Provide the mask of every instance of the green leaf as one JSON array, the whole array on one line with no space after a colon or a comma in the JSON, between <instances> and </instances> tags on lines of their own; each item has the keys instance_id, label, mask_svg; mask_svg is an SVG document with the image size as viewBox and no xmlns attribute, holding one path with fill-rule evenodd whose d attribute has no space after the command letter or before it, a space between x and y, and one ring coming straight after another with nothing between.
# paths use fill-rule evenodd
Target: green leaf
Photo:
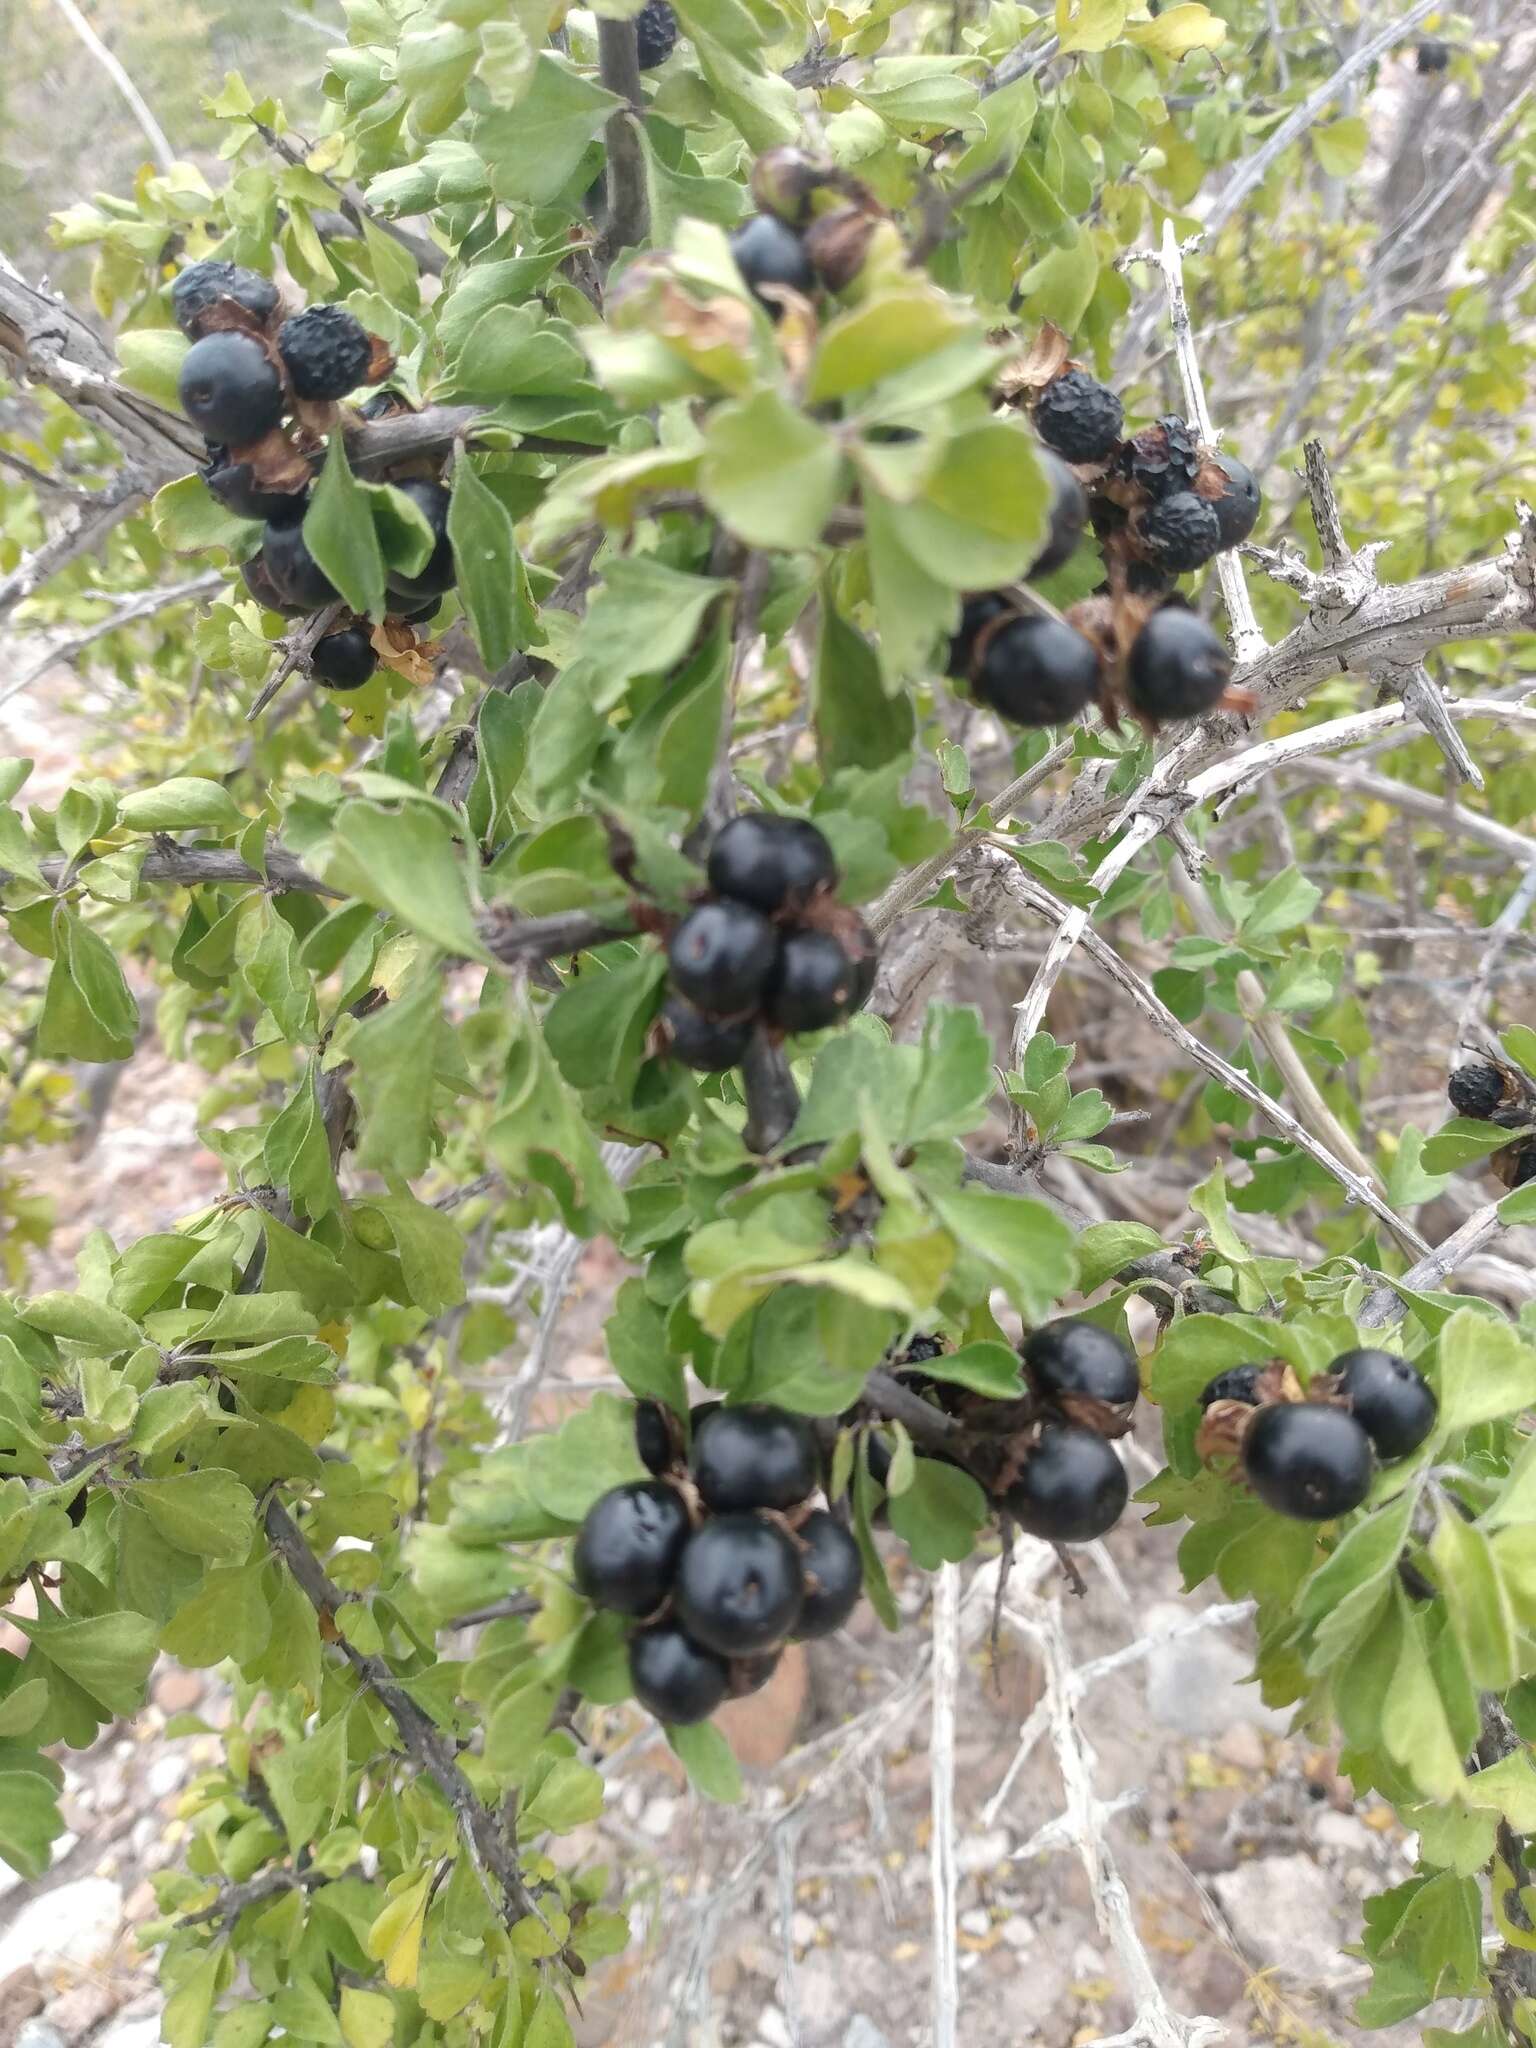
<instances>
[{"instance_id":1,"label":"green leaf","mask_svg":"<svg viewBox=\"0 0 1536 2048\"><path fill-rule=\"evenodd\" d=\"M597 708L607 711L623 701L623 685L631 676L667 674L690 653L709 605L730 586L719 579L682 573L661 560L644 554L616 557L605 565L602 583L592 597L578 642L582 659L591 664L603 679L592 695Z\"/></svg>"},{"instance_id":2,"label":"green leaf","mask_svg":"<svg viewBox=\"0 0 1536 2048\"><path fill-rule=\"evenodd\" d=\"M1508 1132L1477 1120L1454 1117L1426 1140L1421 1157L1424 1170L1435 1175L1449 1174L1468 1164L1481 1160L1510 1142Z\"/></svg>"},{"instance_id":3,"label":"green leaf","mask_svg":"<svg viewBox=\"0 0 1536 2048\"><path fill-rule=\"evenodd\" d=\"M912 1483L902 1494L889 1498L887 1510L893 1531L907 1544L914 1562L925 1570L934 1570L943 1562L960 1562L971 1554L977 1532L986 1522L990 1513L987 1497L975 1479L958 1468L920 1455L915 1461Z\"/></svg>"},{"instance_id":4,"label":"green leaf","mask_svg":"<svg viewBox=\"0 0 1536 2048\"><path fill-rule=\"evenodd\" d=\"M130 1058L139 1033L139 1011L113 949L76 915L67 911L55 915L56 952L49 975L35 1042L37 1052L46 1058L106 1063Z\"/></svg>"},{"instance_id":5,"label":"green leaf","mask_svg":"<svg viewBox=\"0 0 1536 2048\"><path fill-rule=\"evenodd\" d=\"M948 439L938 465L913 500L890 507L891 525L910 557L923 563L928 574L960 591L1023 577L1049 527L1049 490L1029 436L1021 427L996 419Z\"/></svg>"},{"instance_id":6,"label":"green leaf","mask_svg":"<svg viewBox=\"0 0 1536 2048\"><path fill-rule=\"evenodd\" d=\"M1003 1343L987 1340L970 1343L926 1361L922 1369L927 1377L964 1387L973 1392L993 1399L1006 1400L1019 1398L1023 1391L1019 1356L1011 1347Z\"/></svg>"},{"instance_id":7,"label":"green leaf","mask_svg":"<svg viewBox=\"0 0 1536 2048\"><path fill-rule=\"evenodd\" d=\"M915 719L905 693L892 698L887 691L877 655L864 636L843 617L829 589L824 589L813 683L812 714L823 772L830 775L845 767L874 768L905 755L914 737Z\"/></svg>"},{"instance_id":8,"label":"green leaf","mask_svg":"<svg viewBox=\"0 0 1536 2048\"><path fill-rule=\"evenodd\" d=\"M318 565L353 612L381 619L385 606L385 564L367 491L353 478L342 435L334 432L329 439L327 456L303 522L303 538Z\"/></svg>"},{"instance_id":9,"label":"green leaf","mask_svg":"<svg viewBox=\"0 0 1536 2048\"><path fill-rule=\"evenodd\" d=\"M620 105L618 99L554 56L540 55L531 83L515 109L482 112L472 125L471 140L486 165L494 195L505 203L543 205L555 199L573 175L588 147L602 132L609 115Z\"/></svg>"},{"instance_id":10,"label":"green leaf","mask_svg":"<svg viewBox=\"0 0 1536 2048\"><path fill-rule=\"evenodd\" d=\"M135 1484L127 1496L146 1513L157 1531L178 1550L224 1563L241 1562L247 1555L255 1533L255 1503L251 1492L230 1472L207 1468Z\"/></svg>"},{"instance_id":11,"label":"green leaf","mask_svg":"<svg viewBox=\"0 0 1536 2048\"><path fill-rule=\"evenodd\" d=\"M1076 1248L1079 1269L1078 1286L1085 1295L1092 1292L1134 1260L1164 1247L1161 1234L1147 1225L1130 1222L1111 1221L1088 1226L1078 1238Z\"/></svg>"},{"instance_id":12,"label":"green leaf","mask_svg":"<svg viewBox=\"0 0 1536 2048\"><path fill-rule=\"evenodd\" d=\"M1439 1429L1447 1437L1518 1412L1536 1402L1536 1348L1522 1341L1511 1327L1465 1308L1453 1315L1440 1334L1438 1385L1440 1406Z\"/></svg>"},{"instance_id":13,"label":"green leaf","mask_svg":"<svg viewBox=\"0 0 1536 2048\"><path fill-rule=\"evenodd\" d=\"M57 1802L63 1786L63 1771L56 1762L16 1743L0 1741L0 1857L25 1879L35 1881L44 1876L50 1863L50 1844L66 1830Z\"/></svg>"},{"instance_id":14,"label":"green leaf","mask_svg":"<svg viewBox=\"0 0 1536 2048\"><path fill-rule=\"evenodd\" d=\"M1363 164L1371 137L1365 119L1355 114L1310 129L1310 139L1322 169L1331 177L1346 178L1353 176Z\"/></svg>"},{"instance_id":15,"label":"green leaf","mask_svg":"<svg viewBox=\"0 0 1536 2048\"><path fill-rule=\"evenodd\" d=\"M614 1182L580 1103L554 1062L523 989L512 998L514 1030L498 1112L484 1139L488 1152L510 1176L538 1181L554 1195L569 1229L586 1236L621 1227L625 1211L624 1198Z\"/></svg>"},{"instance_id":16,"label":"green leaf","mask_svg":"<svg viewBox=\"0 0 1536 2048\"><path fill-rule=\"evenodd\" d=\"M466 871L456 857L447 821L424 803L406 803L394 814L362 801L347 801L337 810L321 862L325 878L335 887L392 912L408 926L451 953L489 963L490 956L479 939Z\"/></svg>"},{"instance_id":17,"label":"green leaf","mask_svg":"<svg viewBox=\"0 0 1536 2048\"><path fill-rule=\"evenodd\" d=\"M140 328L122 332L116 337L115 347L122 370L122 383L168 410L180 413L178 384L182 365L190 345L178 331L168 328Z\"/></svg>"},{"instance_id":18,"label":"green leaf","mask_svg":"<svg viewBox=\"0 0 1536 2048\"><path fill-rule=\"evenodd\" d=\"M67 1621L51 1609L31 1619L12 1613L7 1618L31 1641L33 1657L69 1680L102 1709L97 1718L132 1715L142 1706L148 1674L155 1657L155 1628L145 1616L126 1612L108 1613Z\"/></svg>"},{"instance_id":19,"label":"green leaf","mask_svg":"<svg viewBox=\"0 0 1536 2048\"><path fill-rule=\"evenodd\" d=\"M1514 1615L1488 1536L1447 1506L1441 1510L1429 1548L1446 1601L1446 1610L1460 1640L1469 1676L1475 1685L1492 1692L1504 1692L1520 1674Z\"/></svg>"},{"instance_id":20,"label":"green leaf","mask_svg":"<svg viewBox=\"0 0 1536 2048\"><path fill-rule=\"evenodd\" d=\"M741 540L754 547L790 549L815 546L839 499L846 470L834 437L772 391L763 390L749 398L720 406L710 418L700 470L700 489L707 505Z\"/></svg>"},{"instance_id":21,"label":"green leaf","mask_svg":"<svg viewBox=\"0 0 1536 2048\"><path fill-rule=\"evenodd\" d=\"M352 1086L362 1111L361 1134L357 1152L359 1165L411 1179L425 1171L432 1157L433 1083L447 1026L442 1015L441 979L435 972L424 975L400 997L360 1022L347 1043L354 1066Z\"/></svg>"},{"instance_id":22,"label":"green leaf","mask_svg":"<svg viewBox=\"0 0 1536 2048\"><path fill-rule=\"evenodd\" d=\"M873 386L953 346L958 341L980 334L980 323L956 301L923 279L907 278L831 319L820 331L806 396L813 402L822 402Z\"/></svg>"},{"instance_id":23,"label":"green leaf","mask_svg":"<svg viewBox=\"0 0 1536 2048\"><path fill-rule=\"evenodd\" d=\"M285 1745L263 1761L263 1775L294 1850L307 1849L319 1834L333 1823L341 1807L347 1764L347 1732L351 1709L349 1705L318 1730L307 1734L302 1742Z\"/></svg>"},{"instance_id":24,"label":"green leaf","mask_svg":"<svg viewBox=\"0 0 1536 2048\"><path fill-rule=\"evenodd\" d=\"M33 1297L19 1304L21 1317L30 1327L52 1336L88 1346L105 1357L139 1346L143 1336L136 1320L122 1311L78 1293L52 1292Z\"/></svg>"},{"instance_id":25,"label":"green leaf","mask_svg":"<svg viewBox=\"0 0 1536 2048\"><path fill-rule=\"evenodd\" d=\"M329 1139L317 1097L318 1060L312 1058L297 1089L267 1129L263 1144L263 1159L269 1180L287 1191L297 1214L313 1221L336 1208L338 1200Z\"/></svg>"},{"instance_id":26,"label":"green leaf","mask_svg":"<svg viewBox=\"0 0 1536 2048\"><path fill-rule=\"evenodd\" d=\"M267 1595L268 1562L264 1558L246 1567L211 1569L195 1596L177 1609L160 1637L162 1650L189 1668L207 1668L229 1659L244 1669L262 1654L273 1634L273 1611ZM299 1594L305 1614L313 1620L313 1611Z\"/></svg>"},{"instance_id":27,"label":"green leaf","mask_svg":"<svg viewBox=\"0 0 1536 2048\"><path fill-rule=\"evenodd\" d=\"M668 1726L666 1730L668 1744L684 1766L691 1784L701 1796L713 1802L731 1805L740 1803L743 1795L740 1767L723 1734L712 1722L707 1721L687 1726Z\"/></svg>"},{"instance_id":28,"label":"green leaf","mask_svg":"<svg viewBox=\"0 0 1536 2048\"><path fill-rule=\"evenodd\" d=\"M564 1834L595 1820L601 1814L604 1802L603 1780L595 1770L573 1758L562 1758L555 1764L523 1811L522 1819L536 1831Z\"/></svg>"},{"instance_id":29,"label":"green leaf","mask_svg":"<svg viewBox=\"0 0 1536 2048\"><path fill-rule=\"evenodd\" d=\"M492 672L500 668L516 649L527 646L533 632L534 612L509 513L499 497L478 476L469 462L462 460L455 466L447 530L453 547L457 587L484 663Z\"/></svg>"},{"instance_id":30,"label":"green leaf","mask_svg":"<svg viewBox=\"0 0 1536 2048\"><path fill-rule=\"evenodd\" d=\"M422 1203L408 1194L373 1197L370 1206L388 1221L411 1301L433 1318L464 1300L463 1264L466 1241L451 1215Z\"/></svg>"}]
</instances>

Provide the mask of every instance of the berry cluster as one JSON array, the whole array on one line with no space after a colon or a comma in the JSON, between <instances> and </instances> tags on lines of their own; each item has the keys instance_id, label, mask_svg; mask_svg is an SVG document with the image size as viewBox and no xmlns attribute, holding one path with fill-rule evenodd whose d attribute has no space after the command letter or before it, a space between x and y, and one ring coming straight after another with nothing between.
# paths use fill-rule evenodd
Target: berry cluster
<instances>
[{"instance_id":1,"label":"berry cluster","mask_svg":"<svg viewBox=\"0 0 1536 2048\"><path fill-rule=\"evenodd\" d=\"M872 990L877 964L876 940L859 915L836 902L837 869L831 846L813 823L766 812L740 814L715 834L706 863L711 896L691 909L672 930L667 945L672 991L663 1013L674 1057L698 1071L719 1072L740 1064L757 1022L780 1034L807 1033L831 1027L862 1006Z\"/></svg>"},{"instance_id":2,"label":"berry cluster","mask_svg":"<svg viewBox=\"0 0 1536 2048\"><path fill-rule=\"evenodd\" d=\"M1447 1092L1452 1108L1461 1116L1522 1133L1536 1125L1536 1087L1525 1073L1504 1061L1486 1057L1460 1066L1449 1075ZM1536 1138L1521 1135L1492 1155L1488 1164L1506 1187L1517 1188L1536 1178Z\"/></svg>"},{"instance_id":3,"label":"berry cluster","mask_svg":"<svg viewBox=\"0 0 1536 2048\"><path fill-rule=\"evenodd\" d=\"M885 213L868 188L829 161L817 159L790 146L771 149L754 162L750 191L759 210L730 236L731 251L743 280L776 324L793 296L809 297L819 289L834 293L845 291L862 271ZM894 229L886 222L886 234L894 238Z\"/></svg>"},{"instance_id":4,"label":"berry cluster","mask_svg":"<svg viewBox=\"0 0 1536 2048\"><path fill-rule=\"evenodd\" d=\"M634 1620L628 1660L634 1693L647 1710L672 1725L706 1720L728 1696L744 1696L768 1682L787 1641L817 1639L840 1629L857 1603L863 1583L859 1551L850 1533L828 1509L810 1504L822 1478L815 1430L805 1418L768 1405L725 1406L715 1400L694 1408L688 1421L692 1448L684 1458L679 1420L655 1403L639 1404L636 1426L637 1449L652 1478L611 1489L589 1511L574 1547L576 1585L595 1605Z\"/></svg>"},{"instance_id":5,"label":"berry cluster","mask_svg":"<svg viewBox=\"0 0 1536 2048\"><path fill-rule=\"evenodd\" d=\"M1197 1441L1204 1457L1237 1451L1242 1475L1261 1502L1285 1516L1306 1521L1330 1521L1360 1506L1370 1488L1377 1458L1389 1462L1411 1455L1433 1431L1437 1409L1436 1397L1421 1373L1405 1358L1379 1349L1360 1348L1339 1355L1302 1395L1283 1365L1237 1367L1215 1377L1199 1396L1205 1415Z\"/></svg>"},{"instance_id":6,"label":"berry cluster","mask_svg":"<svg viewBox=\"0 0 1536 2048\"><path fill-rule=\"evenodd\" d=\"M1262 505L1258 484L1244 463L1203 447L1186 421L1169 415L1126 439L1121 399L1079 364L1055 360L1049 375L1024 385L1052 493L1047 544L1027 574L1034 577L1064 566L1091 520L1107 574L1100 592L1072 608L1065 620L1032 605L1026 593L1008 589L971 594L963 603L960 625L949 646L947 670L968 682L975 697L1013 724L1040 726L1066 723L1096 702L1113 726L1123 704L1151 731L1166 721L1203 716L1223 703L1246 709L1246 696L1230 689L1232 662L1223 641L1174 592L1174 580L1247 539Z\"/></svg>"},{"instance_id":7,"label":"berry cluster","mask_svg":"<svg viewBox=\"0 0 1536 2048\"><path fill-rule=\"evenodd\" d=\"M181 271L170 288L176 322L192 344L179 371L182 410L206 438L208 458L201 474L210 493L234 516L264 524L262 546L242 571L247 590L262 606L295 618L335 603L337 593L305 542L303 527L312 479L323 456L323 434L334 422L333 407L362 385L381 382L392 365L387 351L343 306L314 306L287 316L273 281L235 264L208 258ZM418 624L435 612L454 581L453 551L447 535L448 489L431 478L396 479L426 517L434 537L433 555L417 576L390 576L388 620L403 627ZM361 687L378 663L370 621L346 616L313 649L310 668L321 685L341 691ZM382 392L359 409L363 418L406 409L395 393Z\"/></svg>"}]
</instances>

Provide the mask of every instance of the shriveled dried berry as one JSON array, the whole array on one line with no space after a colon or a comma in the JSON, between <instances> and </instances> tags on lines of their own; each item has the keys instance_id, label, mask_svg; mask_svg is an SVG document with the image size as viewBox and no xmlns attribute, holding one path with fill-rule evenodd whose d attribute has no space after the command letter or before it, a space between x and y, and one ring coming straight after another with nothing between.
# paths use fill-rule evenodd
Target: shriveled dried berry
<instances>
[{"instance_id":1,"label":"shriveled dried berry","mask_svg":"<svg viewBox=\"0 0 1536 2048\"><path fill-rule=\"evenodd\" d=\"M279 304L279 293L273 281L244 266L216 259L205 259L182 269L171 285L172 313L180 330L192 341L202 335L205 318L223 298L232 300L259 322L266 322Z\"/></svg>"},{"instance_id":2,"label":"shriveled dried berry","mask_svg":"<svg viewBox=\"0 0 1536 2048\"><path fill-rule=\"evenodd\" d=\"M323 305L311 307L283 322L276 341L297 397L310 401L340 400L365 381L372 359L372 341L355 316L344 307Z\"/></svg>"},{"instance_id":3,"label":"shriveled dried berry","mask_svg":"<svg viewBox=\"0 0 1536 2048\"><path fill-rule=\"evenodd\" d=\"M635 18L638 48L639 68L644 71L656 68L665 61L675 47L679 33L677 17L668 0L648 0Z\"/></svg>"},{"instance_id":4,"label":"shriveled dried berry","mask_svg":"<svg viewBox=\"0 0 1536 2048\"><path fill-rule=\"evenodd\" d=\"M1155 499L1190 489L1200 466L1199 439L1187 421L1169 414L1128 439L1116 467Z\"/></svg>"},{"instance_id":5,"label":"shriveled dried berry","mask_svg":"<svg viewBox=\"0 0 1536 2048\"><path fill-rule=\"evenodd\" d=\"M1199 569L1221 549L1220 523L1214 506L1193 492L1183 489L1154 503L1143 515L1139 528L1142 542L1160 568L1177 575Z\"/></svg>"},{"instance_id":6,"label":"shriveled dried berry","mask_svg":"<svg viewBox=\"0 0 1536 2048\"><path fill-rule=\"evenodd\" d=\"M1234 1401L1250 1406L1257 1406L1259 1402L1258 1380L1263 1369L1257 1363L1230 1368L1215 1376L1202 1390L1198 1398L1201 1409L1207 1409L1219 1401Z\"/></svg>"},{"instance_id":7,"label":"shriveled dried berry","mask_svg":"<svg viewBox=\"0 0 1536 2048\"><path fill-rule=\"evenodd\" d=\"M1486 1063L1474 1062L1457 1069L1449 1076L1447 1093L1452 1106L1460 1116L1488 1122L1503 1102L1504 1084L1498 1069Z\"/></svg>"},{"instance_id":8,"label":"shriveled dried berry","mask_svg":"<svg viewBox=\"0 0 1536 2048\"><path fill-rule=\"evenodd\" d=\"M1067 367L1043 388L1035 404L1034 418L1037 431L1047 444L1070 462L1089 464L1106 461L1117 447L1123 424L1123 409L1119 396L1081 367Z\"/></svg>"}]
</instances>

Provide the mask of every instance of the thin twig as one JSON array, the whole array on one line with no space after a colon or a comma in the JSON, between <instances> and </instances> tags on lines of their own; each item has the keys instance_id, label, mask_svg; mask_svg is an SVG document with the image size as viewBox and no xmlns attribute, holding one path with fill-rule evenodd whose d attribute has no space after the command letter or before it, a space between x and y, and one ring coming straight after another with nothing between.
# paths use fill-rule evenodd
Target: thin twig
<instances>
[{"instance_id":1,"label":"thin twig","mask_svg":"<svg viewBox=\"0 0 1536 2048\"><path fill-rule=\"evenodd\" d=\"M144 98L121 62L105 44L73 0L54 0L57 8L87 51L108 76L130 110L143 133L162 173L170 171L176 162L175 152Z\"/></svg>"},{"instance_id":2,"label":"thin twig","mask_svg":"<svg viewBox=\"0 0 1536 2048\"><path fill-rule=\"evenodd\" d=\"M1490 928L1472 986L1457 1022L1455 1043L1469 1043L1480 1024L1498 966L1536 901L1536 859L1532 860L1507 902Z\"/></svg>"},{"instance_id":3,"label":"thin twig","mask_svg":"<svg viewBox=\"0 0 1536 2048\"><path fill-rule=\"evenodd\" d=\"M605 128L607 215L603 236L603 252L610 259L618 250L643 244L649 229L649 201L644 144L638 123L644 104L635 20L598 17L598 73L603 86L623 102L609 118Z\"/></svg>"},{"instance_id":4,"label":"thin twig","mask_svg":"<svg viewBox=\"0 0 1536 2048\"><path fill-rule=\"evenodd\" d=\"M82 628L69 637L52 645L27 669L0 688L0 707L13 699L56 666L72 664L80 654L104 636L182 603L195 601L223 587L226 579L222 571L209 571L180 584L163 586L143 591L119 604L104 620Z\"/></svg>"}]
</instances>

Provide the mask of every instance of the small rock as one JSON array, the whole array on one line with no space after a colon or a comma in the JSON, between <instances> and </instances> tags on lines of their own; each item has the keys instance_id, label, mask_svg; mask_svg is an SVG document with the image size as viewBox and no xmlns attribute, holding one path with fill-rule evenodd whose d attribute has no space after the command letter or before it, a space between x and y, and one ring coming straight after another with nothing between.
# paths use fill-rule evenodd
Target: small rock
<instances>
[{"instance_id":1,"label":"small rock","mask_svg":"<svg viewBox=\"0 0 1536 2048\"><path fill-rule=\"evenodd\" d=\"M891 2048L886 2038L873 2023L862 2014L858 2014L852 2019L841 2048Z\"/></svg>"},{"instance_id":2,"label":"small rock","mask_svg":"<svg viewBox=\"0 0 1536 2048\"><path fill-rule=\"evenodd\" d=\"M0 1939L0 1981L25 1964L32 1963L43 1977L60 1963L87 1965L99 1961L113 1945L123 1921L124 1895L121 1885L109 1879L90 1877L57 1887L30 1900Z\"/></svg>"},{"instance_id":3,"label":"small rock","mask_svg":"<svg viewBox=\"0 0 1536 2048\"><path fill-rule=\"evenodd\" d=\"M14 2048L65 2048L64 2037L46 2019L32 2018L22 2023L15 2036Z\"/></svg>"},{"instance_id":4,"label":"small rock","mask_svg":"<svg viewBox=\"0 0 1536 2048\"><path fill-rule=\"evenodd\" d=\"M1379 1846L1379 1838L1356 1817L1325 1808L1316 1814L1311 1830L1314 1841L1320 1846L1357 1859L1371 1860Z\"/></svg>"},{"instance_id":5,"label":"small rock","mask_svg":"<svg viewBox=\"0 0 1536 2048\"><path fill-rule=\"evenodd\" d=\"M1258 1728L1247 1722L1238 1722L1224 1732L1215 1745L1216 1754L1223 1762L1246 1771L1256 1771L1265 1767L1266 1757L1262 1736Z\"/></svg>"},{"instance_id":6,"label":"small rock","mask_svg":"<svg viewBox=\"0 0 1536 2048\"><path fill-rule=\"evenodd\" d=\"M1212 1943L1195 1959L1188 1976L1190 2006L1195 2012L1220 2016L1230 2010L1246 1993L1248 1974L1237 1957L1229 1950Z\"/></svg>"},{"instance_id":7,"label":"small rock","mask_svg":"<svg viewBox=\"0 0 1536 2048\"><path fill-rule=\"evenodd\" d=\"M958 1843L956 1858L958 1870L964 1875L978 1875L994 1869L1007 1859L1011 1845L1010 1836L1006 1829L999 1828L991 1831L966 1836Z\"/></svg>"},{"instance_id":8,"label":"small rock","mask_svg":"<svg viewBox=\"0 0 1536 2048\"><path fill-rule=\"evenodd\" d=\"M40 2011L45 2003L44 1994L36 1973L29 1965L25 1965L0 1982L0 2041L12 2040L19 2025Z\"/></svg>"},{"instance_id":9,"label":"small rock","mask_svg":"<svg viewBox=\"0 0 1536 2048\"><path fill-rule=\"evenodd\" d=\"M1012 1949L1022 1950L1030 1946L1035 1941L1035 1931L1028 1921L1016 1915L1004 1921L999 1930L1002 1942Z\"/></svg>"},{"instance_id":10,"label":"small rock","mask_svg":"<svg viewBox=\"0 0 1536 2048\"><path fill-rule=\"evenodd\" d=\"M677 1812L677 1802L672 1798L658 1794L648 1801L639 1819L640 1831L652 1839L660 1840L670 1833Z\"/></svg>"},{"instance_id":11,"label":"small rock","mask_svg":"<svg viewBox=\"0 0 1536 2048\"><path fill-rule=\"evenodd\" d=\"M1308 1856L1297 1854L1246 1861L1210 1881L1242 1951L1255 1962L1273 1969L1294 1982L1316 1985L1341 1983L1358 1974L1358 1967L1339 1953L1348 1936L1333 1888L1324 1872Z\"/></svg>"},{"instance_id":12,"label":"small rock","mask_svg":"<svg viewBox=\"0 0 1536 2048\"><path fill-rule=\"evenodd\" d=\"M194 1711L203 1702L204 1682L201 1674L173 1668L163 1672L155 1682L153 1696L155 1703L167 1717L174 1714Z\"/></svg>"},{"instance_id":13,"label":"small rock","mask_svg":"<svg viewBox=\"0 0 1536 2048\"><path fill-rule=\"evenodd\" d=\"M1214 1629L1176 1636L1171 1632L1191 1619L1189 1607L1176 1603L1156 1603L1145 1619L1145 1634L1169 1638L1153 1647L1146 1660L1146 1686L1149 1711L1160 1724L1188 1736L1219 1736L1241 1721L1279 1733L1285 1728L1287 1717L1265 1706L1256 1686L1246 1682L1252 1669L1252 1655Z\"/></svg>"},{"instance_id":14,"label":"small rock","mask_svg":"<svg viewBox=\"0 0 1536 2048\"><path fill-rule=\"evenodd\" d=\"M992 1927L991 1915L983 1908L972 1908L960 1915L958 1924L961 1931L973 1937L980 1938L990 1934Z\"/></svg>"},{"instance_id":15,"label":"small rock","mask_svg":"<svg viewBox=\"0 0 1536 2048\"><path fill-rule=\"evenodd\" d=\"M186 1761L180 1754L173 1751L156 1758L147 1771L145 1781L150 1796L157 1801L169 1796L181 1787L186 1773Z\"/></svg>"},{"instance_id":16,"label":"small rock","mask_svg":"<svg viewBox=\"0 0 1536 2048\"><path fill-rule=\"evenodd\" d=\"M819 1929L818 1923L813 1916L803 1910L797 1910L792 1915L790 1925L791 1940L798 1949L805 1950L812 1946L816 1940Z\"/></svg>"}]
</instances>

